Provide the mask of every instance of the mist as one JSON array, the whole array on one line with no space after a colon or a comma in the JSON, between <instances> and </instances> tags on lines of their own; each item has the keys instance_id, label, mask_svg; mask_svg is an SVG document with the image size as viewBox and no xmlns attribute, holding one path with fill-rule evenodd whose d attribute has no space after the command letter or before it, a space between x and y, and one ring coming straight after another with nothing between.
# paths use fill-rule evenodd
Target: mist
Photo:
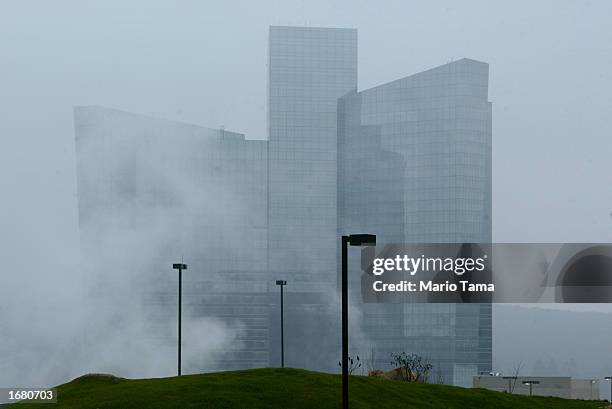
<instances>
[{"instance_id":1,"label":"mist","mask_svg":"<svg viewBox=\"0 0 612 409\"><path fill-rule=\"evenodd\" d=\"M445 1L416 5L394 0L382 7L372 2L229 2L210 4L192 1L77 2L61 1L0 2L0 213L2 264L0 275L0 386L42 386L60 383L87 372L102 371L129 377L173 375L175 360L173 311L168 311L167 325L161 320L166 338L152 342L148 327L139 324L144 315L131 295L149 274L165 277L159 286L177 285L172 271L151 271L150 263L163 253L165 266L183 257L193 271L206 271L206 266L193 262L184 246L168 249L166 243L181 243L190 230L176 220L222 219L226 213L245 214L234 199L208 185L210 196L170 172L157 176L191 199L179 205L180 213L159 218L155 208L139 216L160 221L124 233L125 242L104 243L111 251L89 261L110 266L101 283L92 279L81 259L73 106L96 105L216 128L223 126L253 139L266 139L266 44L269 24L345 27L359 28L359 85L366 88L466 56L490 63L490 99L493 103L493 237L496 242L609 242L612 238L612 188L609 155L612 145L609 135L612 107L612 30L609 25L612 3L604 1L557 1L497 3ZM223 343L236 342L243 326L201 318L185 323L187 363L215 359ZM594 346L580 356L592 363L609 356L603 336L599 348ZM494 326L494 340L505 326L522 329L520 319L509 313ZM611 312L607 305L562 306L566 309ZM585 317L569 313L564 324L549 322L543 327L571 326ZM500 351L519 357L514 345L496 344L494 356ZM111 288L114 300L96 299L96 289ZM124 282L126 271L138 272L129 283ZM508 357L501 367L508 368L515 359Z\"/></svg>"}]
</instances>

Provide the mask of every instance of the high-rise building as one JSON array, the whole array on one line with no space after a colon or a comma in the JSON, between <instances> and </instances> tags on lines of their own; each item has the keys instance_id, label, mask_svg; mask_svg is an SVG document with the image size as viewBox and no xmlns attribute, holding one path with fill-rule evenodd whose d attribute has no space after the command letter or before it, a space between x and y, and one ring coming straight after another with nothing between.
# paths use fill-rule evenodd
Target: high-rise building
<instances>
[{"instance_id":1,"label":"high-rise building","mask_svg":"<svg viewBox=\"0 0 612 409\"><path fill-rule=\"evenodd\" d=\"M360 92L350 92L339 101L338 175L339 234L364 231L377 233L379 243L440 243L491 242L491 105L488 99L488 64L463 59ZM487 304L407 304L403 305L363 305L363 322L366 341L371 343L376 355L384 365L392 352L417 353L431 360L434 366L432 376L446 383L469 386L474 375L491 369L491 306ZM353 260L352 288L359 293L359 260Z\"/></svg>"},{"instance_id":2,"label":"high-rise building","mask_svg":"<svg viewBox=\"0 0 612 409\"><path fill-rule=\"evenodd\" d=\"M268 227L269 265L270 272L309 277L303 284L292 279L293 291L328 291L328 285L336 283L337 241L337 209L336 202L337 168L337 99L357 88L357 31L353 29L306 28L298 27L271 27L269 35L269 77L268 81L269 177Z\"/></svg>"},{"instance_id":3,"label":"high-rise building","mask_svg":"<svg viewBox=\"0 0 612 409\"><path fill-rule=\"evenodd\" d=\"M269 33L268 122L269 137L268 150L269 169L268 184L268 268L275 277L288 279L286 302L296 304L287 313L286 357L288 365L323 370L336 370L340 352L340 329L336 287L338 254L336 193L337 187L337 100L343 95L357 88L357 31L352 29L289 27L271 27Z\"/></svg>"},{"instance_id":4,"label":"high-rise building","mask_svg":"<svg viewBox=\"0 0 612 409\"><path fill-rule=\"evenodd\" d=\"M89 296L96 310L93 319L119 319L134 329L143 327L138 336L149 342L157 340L157 348L176 346L177 275L171 264L183 260L189 265L183 276L183 301L185 324L185 371L200 371L206 369L231 369L267 366L269 361L269 321L268 276L266 267L267 169L267 141L246 140L243 135L222 129L213 129L95 106L75 107L74 115L77 159L77 181L82 258L94 293ZM229 342L212 355L190 356L199 346L210 342L190 336L195 321L203 318L218 321L230 334ZM115 328L120 324L102 322L93 328ZM170 365L161 368L174 368L174 362L169 355L165 361ZM90 335L103 341L104 333Z\"/></svg>"}]
</instances>

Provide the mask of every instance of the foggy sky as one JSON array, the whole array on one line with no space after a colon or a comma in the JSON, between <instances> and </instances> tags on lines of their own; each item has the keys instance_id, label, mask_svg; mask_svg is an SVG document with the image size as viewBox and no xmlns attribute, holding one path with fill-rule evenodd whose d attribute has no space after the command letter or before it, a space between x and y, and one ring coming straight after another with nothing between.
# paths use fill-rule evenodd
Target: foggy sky
<instances>
[{"instance_id":1,"label":"foggy sky","mask_svg":"<svg viewBox=\"0 0 612 409\"><path fill-rule=\"evenodd\" d=\"M23 311L24 319L52 315L54 301L70 302L70 283L77 279L78 245L74 137L72 109L74 105L100 105L213 127L223 126L256 139L266 139L266 73L268 25L289 25L351 27L359 29L359 89L364 89L464 57L490 63L490 99L493 103L493 231L495 241L608 242L612 239L611 127L612 117L612 3L607 1L424 2L306 1L294 2L108 1L104 2L0 0L0 241L2 260L0 279L0 311ZM24 301L31 305L27 310L18 308Z\"/></svg>"},{"instance_id":2,"label":"foggy sky","mask_svg":"<svg viewBox=\"0 0 612 409\"><path fill-rule=\"evenodd\" d=\"M214 127L222 125L257 139L265 139L267 34L269 24L351 27L359 28L359 89L363 89L463 57L478 59L490 63L490 99L493 103L494 175L494 236L497 241L591 241L612 239L612 186L607 162L612 146L609 134L612 105L612 30L608 25L612 7L609 1L549 1L494 4L487 2L439 2L410 6L403 2L386 2L382 7L373 2L256 2L217 2L177 1L83 2L0 1L0 181L4 196L0 210L9 221L36 225L36 230L71 225L66 237L74 242L75 212L74 150L71 108L75 105L101 105ZM33 221L31 212L37 212L39 220ZM47 215L58 214L52 222Z\"/></svg>"}]
</instances>

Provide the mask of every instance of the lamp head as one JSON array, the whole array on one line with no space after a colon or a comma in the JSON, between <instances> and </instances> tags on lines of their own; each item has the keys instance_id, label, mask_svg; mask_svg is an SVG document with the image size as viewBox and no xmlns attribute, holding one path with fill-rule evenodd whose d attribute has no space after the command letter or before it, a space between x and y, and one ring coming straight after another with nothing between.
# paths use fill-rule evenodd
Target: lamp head
<instances>
[{"instance_id":1,"label":"lamp head","mask_svg":"<svg viewBox=\"0 0 612 409\"><path fill-rule=\"evenodd\" d=\"M353 234L348 236L349 242L350 245L355 246L372 246L376 245L376 235L370 234Z\"/></svg>"},{"instance_id":2,"label":"lamp head","mask_svg":"<svg viewBox=\"0 0 612 409\"><path fill-rule=\"evenodd\" d=\"M173 269L187 270L187 265L183 263L174 263L173 265Z\"/></svg>"},{"instance_id":3,"label":"lamp head","mask_svg":"<svg viewBox=\"0 0 612 409\"><path fill-rule=\"evenodd\" d=\"M287 281L283 280L276 280L275 283L277 285L282 286L287 284Z\"/></svg>"}]
</instances>

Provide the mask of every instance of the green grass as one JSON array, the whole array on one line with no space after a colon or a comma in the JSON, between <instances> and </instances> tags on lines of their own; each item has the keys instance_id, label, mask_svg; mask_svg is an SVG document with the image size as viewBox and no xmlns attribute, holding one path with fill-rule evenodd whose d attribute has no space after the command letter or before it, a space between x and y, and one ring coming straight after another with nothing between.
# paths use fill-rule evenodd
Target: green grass
<instances>
[{"instance_id":1,"label":"green grass","mask_svg":"<svg viewBox=\"0 0 612 409\"><path fill-rule=\"evenodd\" d=\"M88 375L58 387L58 405L18 404L9 407L38 409L51 408L76 408L125 409L138 408L155 409L159 408L262 409L266 408L283 409L295 408L312 409L340 408L341 380L339 375L328 374L295 369L256 369L242 371L214 373L167 378L130 380L98 375ZM519 396L479 389L469 389L440 385L409 383L357 376L352 376L350 380L350 408L455 409L523 409L545 408L550 409L581 409L606 407L604 402L580 401L551 398Z\"/></svg>"}]
</instances>

